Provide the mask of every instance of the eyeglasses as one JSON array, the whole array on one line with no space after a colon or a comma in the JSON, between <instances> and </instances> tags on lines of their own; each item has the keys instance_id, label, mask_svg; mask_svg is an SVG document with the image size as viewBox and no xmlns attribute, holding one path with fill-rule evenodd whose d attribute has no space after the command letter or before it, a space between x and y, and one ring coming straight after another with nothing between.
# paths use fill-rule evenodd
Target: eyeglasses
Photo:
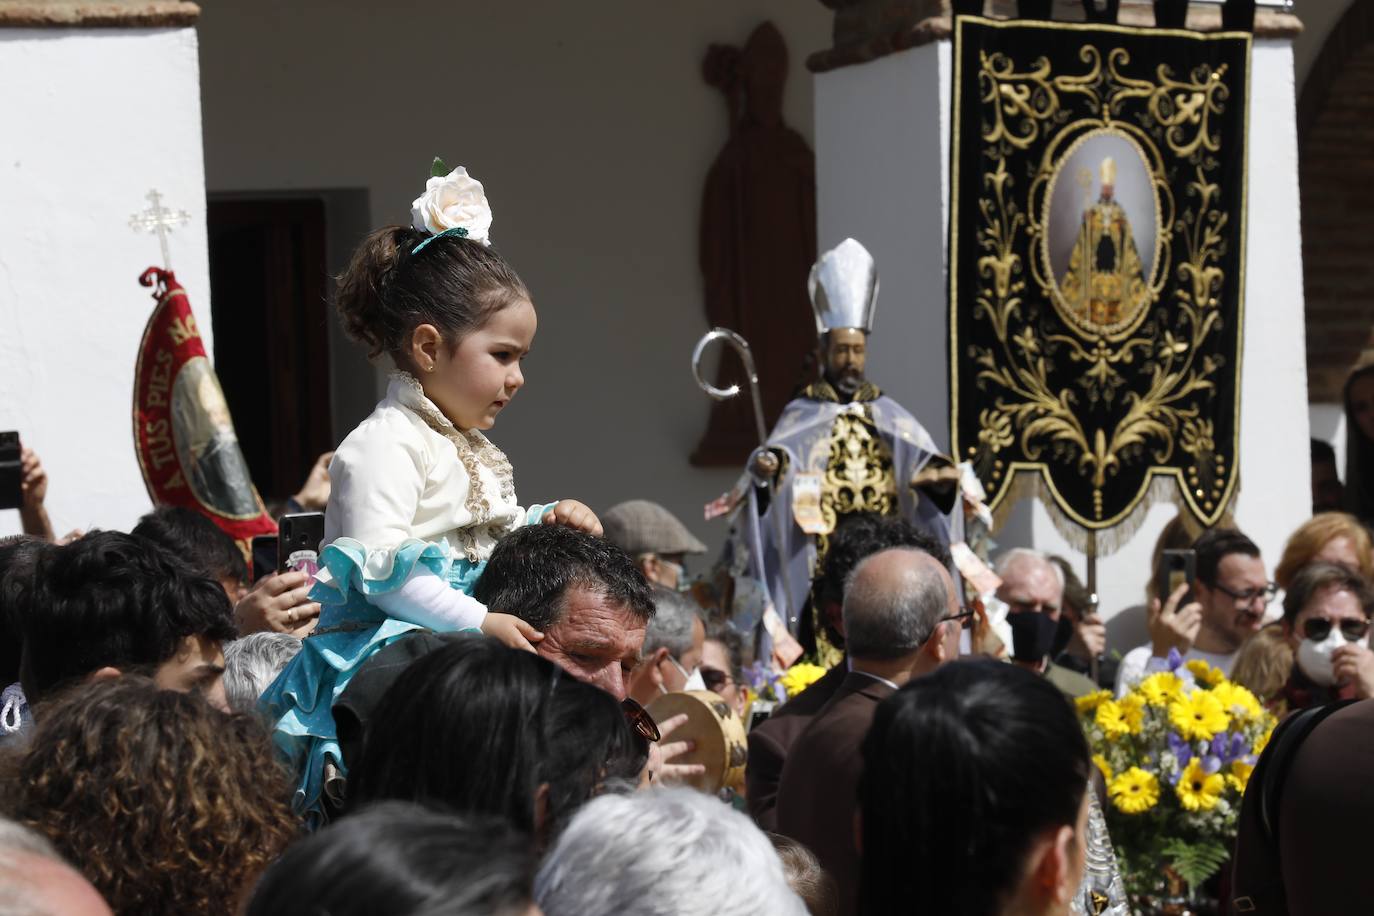
<instances>
[{"instance_id":1,"label":"eyeglasses","mask_svg":"<svg viewBox=\"0 0 1374 916\"><path fill-rule=\"evenodd\" d=\"M1276 583L1270 582L1261 588L1249 589L1240 592L1234 591L1219 583L1209 585L1210 587L1227 595L1237 602L1249 605L1261 597L1266 606L1273 601L1278 589Z\"/></svg>"},{"instance_id":2,"label":"eyeglasses","mask_svg":"<svg viewBox=\"0 0 1374 916\"><path fill-rule=\"evenodd\" d=\"M1335 622L1328 618L1322 617L1313 617L1304 621L1302 628L1305 638L1318 642L1324 641L1330 634ZM1352 642L1361 640L1367 635L1370 629L1370 624L1369 620L1349 619L1341 619L1339 623L1339 629L1346 640Z\"/></svg>"},{"instance_id":3,"label":"eyeglasses","mask_svg":"<svg viewBox=\"0 0 1374 916\"><path fill-rule=\"evenodd\" d=\"M722 688L735 683L734 679L729 673L711 667L703 666L699 668L705 688L712 692L717 692Z\"/></svg>"},{"instance_id":4,"label":"eyeglasses","mask_svg":"<svg viewBox=\"0 0 1374 916\"><path fill-rule=\"evenodd\" d=\"M661 737L657 724L650 713L636 701L628 697L621 701L622 710L629 725L638 735L647 741L656 743L660 741Z\"/></svg>"},{"instance_id":5,"label":"eyeglasses","mask_svg":"<svg viewBox=\"0 0 1374 916\"><path fill-rule=\"evenodd\" d=\"M974 610L965 607L960 609L959 613L945 616L940 618L937 622L954 621L961 621L960 630L966 630L971 628L975 614Z\"/></svg>"}]
</instances>

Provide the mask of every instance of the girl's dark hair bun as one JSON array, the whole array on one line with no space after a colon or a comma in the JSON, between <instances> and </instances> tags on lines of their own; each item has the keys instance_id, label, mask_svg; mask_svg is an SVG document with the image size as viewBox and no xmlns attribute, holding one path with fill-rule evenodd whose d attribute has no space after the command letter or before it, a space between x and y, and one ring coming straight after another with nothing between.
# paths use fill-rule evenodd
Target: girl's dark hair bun
<instances>
[{"instance_id":1,"label":"girl's dark hair bun","mask_svg":"<svg viewBox=\"0 0 1374 916\"><path fill-rule=\"evenodd\" d=\"M402 369L409 366L403 352L405 340L419 324L432 324L453 341L480 326L496 311L520 299L529 299L528 290L513 269L490 246L451 235L436 239L416 256L413 249L430 236L413 228L393 224L370 233L356 249L346 270L339 278L334 301L347 335L368 347L370 358L388 352Z\"/></svg>"}]
</instances>

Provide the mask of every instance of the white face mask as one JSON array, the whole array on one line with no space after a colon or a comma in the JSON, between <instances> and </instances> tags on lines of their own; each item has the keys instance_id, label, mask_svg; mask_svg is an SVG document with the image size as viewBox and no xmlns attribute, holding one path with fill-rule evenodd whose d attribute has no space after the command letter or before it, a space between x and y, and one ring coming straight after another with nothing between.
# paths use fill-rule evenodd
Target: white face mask
<instances>
[{"instance_id":1,"label":"white face mask","mask_svg":"<svg viewBox=\"0 0 1374 916\"><path fill-rule=\"evenodd\" d=\"M1336 648L1350 644L1344 637L1339 626L1332 626L1331 631L1325 639L1320 642L1305 638L1299 645L1296 660L1303 673L1318 686L1328 687L1334 685L1335 679L1331 657Z\"/></svg>"},{"instance_id":2,"label":"white face mask","mask_svg":"<svg viewBox=\"0 0 1374 916\"><path fill-rule=\"evenodd\" d=\"M694 668L688 677L683 689L685 692L696 691L706 691L706 686L699 668Z\"/></svg>"},{"instance_id":3,"label":"white face mask","mask_svg":"<svg viewBox=\"0 0 1374 916\"><path fill-rule=\"evenodd\" d=\"M690 673L673 657L669 655L668 660L683 676L686 680L680 692L703 691L707 689L699 667L695 667ZM660 690L664 693L669 692L660 685Z\"/></svg>"}]
</instances>

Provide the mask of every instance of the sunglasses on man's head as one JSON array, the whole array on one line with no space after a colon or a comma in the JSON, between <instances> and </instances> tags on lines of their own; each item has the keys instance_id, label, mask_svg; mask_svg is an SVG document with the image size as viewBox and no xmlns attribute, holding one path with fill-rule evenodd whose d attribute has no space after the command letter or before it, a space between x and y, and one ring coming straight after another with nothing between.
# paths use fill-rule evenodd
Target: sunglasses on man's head
<instances>
[{"instance_id":1,"label":"sunglasses on man's head","mask_svg":"<svg viewBox=\"0 0 1374 916\"><path fill-rule=\"evenodd\" d=\"M1301 627L1305 638L1317 642L1323 642L1330 634L1334 623L1331 619L1323 617L1314 617L1306 619ZM1369 631L1371 623L1367 620L1351 619L1342 619L1339 623L1340 630L1345 639L1352 642L1363 639Z\"/></svg>"},{"instance_id":2,"label":"sunglasses on man's head","mask_svg":"<svg viewBox=\"0 0 1374 916\"><path fill-rule=\"evenodd\" d=\"M657 724L650 713L636 701L628 697L621 701L622 709L627 722L636 733L647 741L656 743L660 741L661 737Z\"/></svg>"}]
</instances>

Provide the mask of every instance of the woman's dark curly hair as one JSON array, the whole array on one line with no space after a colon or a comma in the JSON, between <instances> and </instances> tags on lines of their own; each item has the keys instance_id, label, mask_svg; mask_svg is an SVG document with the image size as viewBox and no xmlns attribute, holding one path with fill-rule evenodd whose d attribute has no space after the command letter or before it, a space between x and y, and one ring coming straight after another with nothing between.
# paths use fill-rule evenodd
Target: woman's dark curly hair
<instances>
[{"instance_id":1,"label":"woman's dark curly hair","mask_svg":"<svg viewBox=\"0 0 1374 916\"><path fill-rule=\"evenodd\" d=\"M2 802L11 817L44 834L94 885L117 914L204 914L233 912L260 872L283 852L299 831L289 806L290 783L262 726L252 718L222 713L197 695L160 690L149 679L125 676L82 685L42 706L33 743L7 767L10 785Z\"/></svg>"}]
</instances>

